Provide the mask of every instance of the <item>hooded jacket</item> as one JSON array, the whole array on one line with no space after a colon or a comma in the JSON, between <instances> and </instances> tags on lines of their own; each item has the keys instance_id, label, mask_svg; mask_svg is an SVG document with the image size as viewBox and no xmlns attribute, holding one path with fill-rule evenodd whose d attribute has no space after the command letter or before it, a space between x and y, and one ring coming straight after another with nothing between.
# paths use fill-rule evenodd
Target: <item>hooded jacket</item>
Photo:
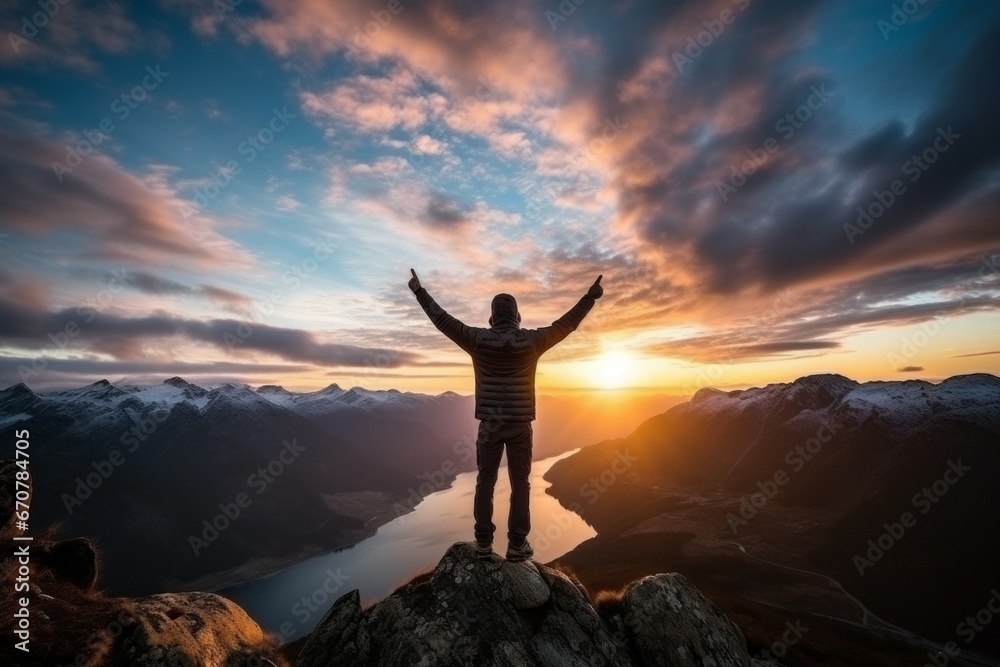
<instances>
[{"instance_id":1,"label":"hooded jacket","mask_svg":"<svg viewBox=\"0 0 1000 667\"><path fill-rule=\"evenodd\" d=\"M429 294L424 287L415 290L416 298L434 325L444 334L472 357L475 376L476 419L530 423L535 417L535 399L534 382L537 363L542 354L560 342L576 329L594 305L595 299L586 295L565 314L549 326L536 329L524 329L519 326L521 318L514 297L508 294L499 294L492 300L490 328L469 327L443 310Z\"/></svg>"}]
</instances>

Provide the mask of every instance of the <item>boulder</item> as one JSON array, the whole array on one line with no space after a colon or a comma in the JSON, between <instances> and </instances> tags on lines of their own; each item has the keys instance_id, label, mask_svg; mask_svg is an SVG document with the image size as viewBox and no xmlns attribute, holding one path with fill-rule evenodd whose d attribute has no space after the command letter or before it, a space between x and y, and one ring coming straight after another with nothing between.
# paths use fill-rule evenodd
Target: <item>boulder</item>
<instances>
[{"instance_id":1,"label":"boulder","mask_svg":"<svg viewBox=\"0 0 1000 667\"><path fill-rule=\"evenodd\" d=\"M357 589L339 598L308 639L296 662L297 667L325 667L347 665L382 667L464 665L515 667L597 665L620 667L644 665L707 665L719 667L753 667L741 631L683 577L672 573L643 578L629 586L618 605L600 615L580 582L560 571L533 561L514 563L494 555L488 561L477 560L474 543L458 543L450 547L431 574L418 576L367 610L362 610Z\"/></svg>"},{"instance_id":2,"label":"boulder","mask_svg":"<svg viewBox=\"0 0 1000 667\"><path fill-rule=\"evenodd\" d=\"M518 609L531 609L536 608L547 602L550 597L550 588L542 577L536 564L530 561L521 562L507 562L500 568L500 573L503 577L504 582L509 588L514 606Z\"/></svg>"},{"instance_id":3,"label":"boulder","mask_svg":"<svg viewBox=\"0 0 1000 667\"><path fill-rule=\"evenodd\" d=\"M752 667L742 632L686 578L677 573L647 576L630 584L624 593L618 612L625 630L626 639L640 664L658 667L710 667L715 666Z\"/></svg>"},{"instance_id":4,"label":"boulder","mask_svg":"<svg viewBox=\"0 0 1000 667\"><path fill-rule=\"evenodd\" d=\"M241 607L226 598L212 593L192 592L153 595L132 600L128 607L121 637L110 642L110 664L126 664L136 667L154 667L164 665L207 665L223 667L274 667L266 635Z\"/></svg>"}]
</instances>

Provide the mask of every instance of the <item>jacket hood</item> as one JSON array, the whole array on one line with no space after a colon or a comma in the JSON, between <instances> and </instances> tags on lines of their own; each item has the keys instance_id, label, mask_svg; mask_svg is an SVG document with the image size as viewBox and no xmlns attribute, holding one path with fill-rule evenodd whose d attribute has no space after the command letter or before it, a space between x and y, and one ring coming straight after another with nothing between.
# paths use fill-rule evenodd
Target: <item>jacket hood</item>
<instances>
[{"instance_id":1,"label":"jacket hood","mask_svg":"<svg viewBox=\"0 0 1000 667\"><path fill-rule=\"evenodd\" d=\"M491 305L491 316L489 322L490 326L494 326L503 323L513 324L519 327L521 319L515 298L511 294L502 293L496 295L493 299Z\"/></svg>"}]
</instances>

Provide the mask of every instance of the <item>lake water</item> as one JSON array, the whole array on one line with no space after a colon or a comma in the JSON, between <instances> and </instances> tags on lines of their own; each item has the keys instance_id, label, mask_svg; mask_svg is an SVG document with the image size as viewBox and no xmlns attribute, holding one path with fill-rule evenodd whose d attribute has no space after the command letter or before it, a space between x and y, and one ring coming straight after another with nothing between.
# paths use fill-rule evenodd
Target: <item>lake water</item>
<instances>
[{"instance_id":1,"label":"lake water","mask_svg":"<svg viewBox=\"0 0 1000 667\"><path fill-rule=\"evenodd\" d=\"M339 597L354 589L359 589L363 603L383 598L418 572L435 566L447 549L456 542L474 540L472 512L476 472L460 473L450 488L429 495L409 513L381 526L375 535L351 547L320 555L287 568L266 579L223 591L224 595L237 601L265 629L282 635L286 642L310 632ZM585 540L595 536L597 532L576 514L562 507L555 498L544 492L550 485L542 477L555 462L578 451L574 450L559 456L533 462L531 477L531 508L532 528L529 537L538 562L547 562L563 555ZM505 455L494 495L495 552L501 555L505 552L510 489Z\"/></svg>"}]
</instances>

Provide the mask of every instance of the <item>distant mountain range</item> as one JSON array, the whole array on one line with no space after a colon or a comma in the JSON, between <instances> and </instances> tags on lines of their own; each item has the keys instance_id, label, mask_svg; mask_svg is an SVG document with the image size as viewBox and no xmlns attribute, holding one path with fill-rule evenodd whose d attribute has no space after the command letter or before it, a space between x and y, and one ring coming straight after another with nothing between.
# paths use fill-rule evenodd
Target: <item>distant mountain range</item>
<instances>
[{"instance_id":1,"label":"distant mountain range","mask_svg":"<svg viewBox=\"0 0 1000 667\"><path fill-rule=\"evenodd\" d=\"M599 534L558 560L592 590L613 589L648 574L673 570L685 575L744 630L752 654L765 657L778 645L784 665L882 665L915 664L993 665L1000 654L1000 622L982 621L1000 587L995 530L1000 516L1000 377L976 373L933 384L921 381L861 383L833 374L739 391L700 390L693 398L600 396L539 399L535 459L597 441L551 466L549 492L595 527ZM102 381L77 389L36 393L22 384L0 391L0 426L30 429L34 480L33 531L61 521L63 536L96 536L105 553L102 582L118 595L182 588L217 588L254 578L316 552L356 542L475 462L472 397L330 387L314 392L225 384L208 389L173 377L158 385L133 386ZM799 632L794 647L779 645L789 626Z\"/></svg>"},{"instance_id":2,"label":"distant mountain range","mask_svg":"<svg viewBox=\"0 0 1000 667\"><path fill-rule=\"evenodd\" d=\"M74 390L35 392L21 383L0 392L0 427L27 428L31 434L36 495L32 521L36 530L59 521L64 536L83 535L98 538L108 570L102 580L114 593L131 594L190 587L216 588L248 580L319 551L354 543L374 533L377 527L413 507L424 495L445 488L457 472L475 469L475 438L478 423L473 419L473 398L448 392L435 396L392 390L343 389L335 384L318 391L299 393L268 384L257 389L229 383L206 389L176 376L156 385L113 384L105 380ZM641 420L682 399L654 395L629 405L630 423L610 418L618 409L614 401L539 397L543 419L536 423L535 458L544 458L594 441L594 435L624 433Z\"/></svg>"},{"instance_id":3,"label":"distant mountain range","mask_svg":"<svg viewBox=\"0 0 1000 667\"><path fill-rule=\"evenodd\" d=\"M975 617L1000 589L997 530L1000 514L1000 379L987 373L954 377L937 384L920 381L859 383L839 375L818 375L742 391L701 390L690 400L642 423L630 436L590 446L552 466L545 478L553 483L550 492L596 527L598 535L560 560L575 570L587 586L599 588L621 585L641 575L669 569L685 573L733 618L754 617L743 625L753 643L764 647L780 636L784 622L798 618L814 630L781 661L789 665L826 664L921 664L952 641L964 655L948 664L997 664L973 660L975 650L1000 656L1000 622L974 629Z\"/></svg>"}]
</instances>

